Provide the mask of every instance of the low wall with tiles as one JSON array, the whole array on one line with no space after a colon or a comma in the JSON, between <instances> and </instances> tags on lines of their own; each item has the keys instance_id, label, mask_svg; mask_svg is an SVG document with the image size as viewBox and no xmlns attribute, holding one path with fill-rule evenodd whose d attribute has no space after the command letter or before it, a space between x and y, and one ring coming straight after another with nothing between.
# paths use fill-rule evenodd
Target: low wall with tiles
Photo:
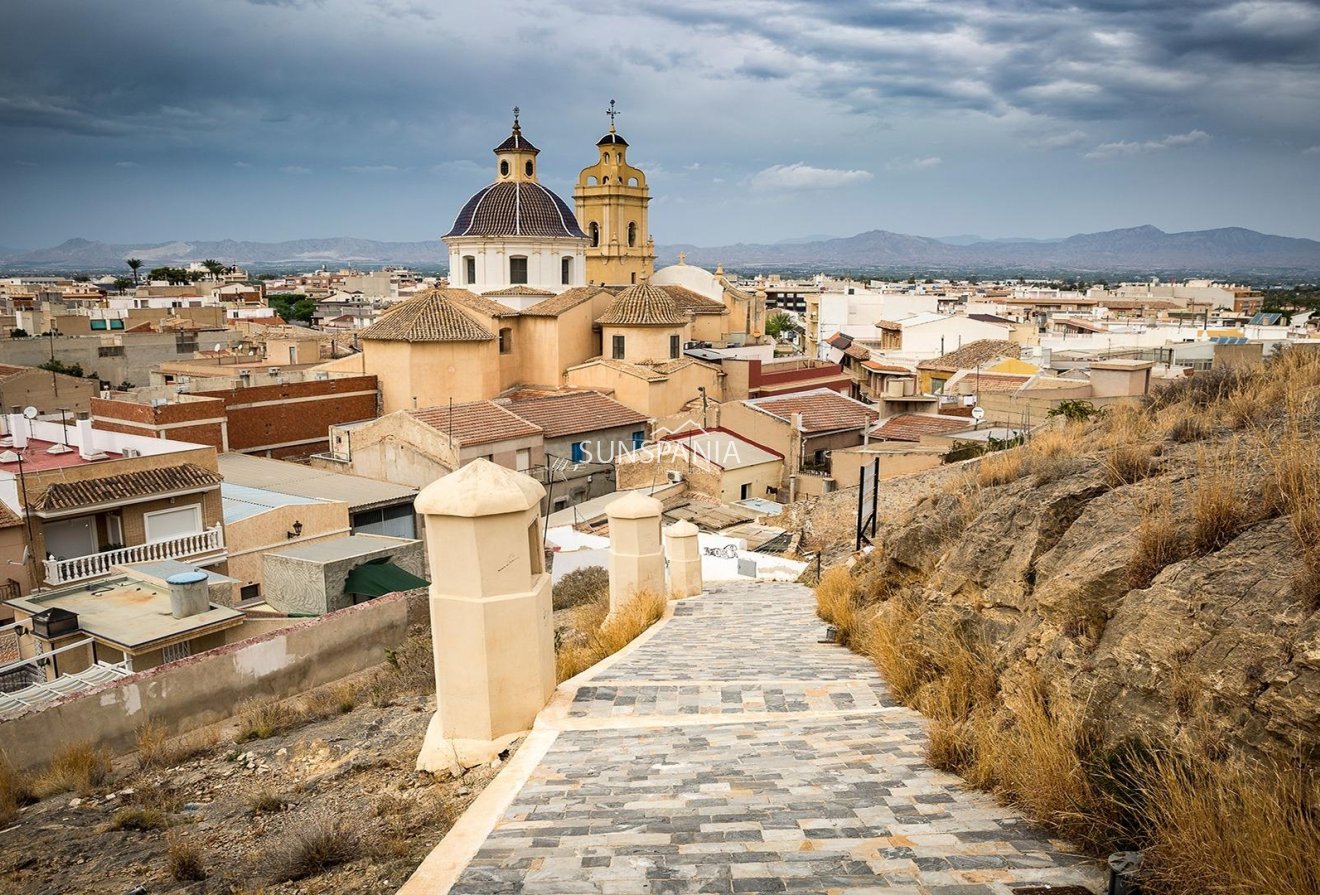
<instances>
[{"instance_id":1,"label":"low wall with tiles","mask_svg":"<svg viewBox=\"0 0 1320 895\"><path fill-rule=\"evenodd\" d=\"M411 625L426 623L429 617L425 594L394 594L317 618L309 619L137 674L98 688L68 696L36 712L0 723L0 751L18 772L41 768L64 745L87 740L118 755L135 751L137 730L149 720L164 725L174 736L231 718L246 698L287 698L383 663L386 648L401 645Z\"/></svg>"}]
</instances>

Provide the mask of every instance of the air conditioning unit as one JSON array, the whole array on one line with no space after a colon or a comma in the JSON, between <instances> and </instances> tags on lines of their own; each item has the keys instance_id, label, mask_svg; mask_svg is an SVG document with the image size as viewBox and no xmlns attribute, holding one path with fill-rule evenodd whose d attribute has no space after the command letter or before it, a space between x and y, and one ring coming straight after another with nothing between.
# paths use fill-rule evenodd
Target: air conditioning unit
<instances>
[{"instance_id":1,"label":"air conditioning unit","mask_svg":"<svg viewBox=\"0 0 1320 895\"><path fill-rule=\"evenodd\" d=\"M684 474L679 471L675 471L671 470L666 472L667 481L672 484L676 484L684 482Z\"/></svg>"},{"instance_id":2,"label":"air conditioning unit","mask_svg":"<svg viewBox=\"0 0 1320 895\"><path fill-rule=\"evenodd\" d=\"M272 377L278 377L281 372L280 368L276 367L268 368L268 375Z\"/></svg>"},{"instance_id":3,"label":"air conditioning unit","mask_svg":"<svg viewBox=\"0 0 1320 895\"><path fill-rule=\"evenodd\" d=\"M122 450L122 456L125 458L136 458L142 455L140 450L135 448L127 447Z\"/></svg>"}]
</instances>

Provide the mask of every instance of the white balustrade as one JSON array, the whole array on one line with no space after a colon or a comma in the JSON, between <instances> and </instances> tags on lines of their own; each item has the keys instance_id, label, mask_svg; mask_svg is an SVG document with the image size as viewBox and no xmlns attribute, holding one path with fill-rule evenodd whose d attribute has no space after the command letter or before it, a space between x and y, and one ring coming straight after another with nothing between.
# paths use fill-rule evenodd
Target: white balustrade
<instances>
[{"instance_id":1,"label":"white balustrade","mask_svg":"<svg viewBox=\"0 0 1320 895\"><path fill-rule=\"evenodd\" d=\"M63 560L53 559L44 561L46 584L52 586L70 583L109 574L114 566L175 559L218 552L224 549L223 530L219 525L201 532Z\"/></svg>"}]
</instances>

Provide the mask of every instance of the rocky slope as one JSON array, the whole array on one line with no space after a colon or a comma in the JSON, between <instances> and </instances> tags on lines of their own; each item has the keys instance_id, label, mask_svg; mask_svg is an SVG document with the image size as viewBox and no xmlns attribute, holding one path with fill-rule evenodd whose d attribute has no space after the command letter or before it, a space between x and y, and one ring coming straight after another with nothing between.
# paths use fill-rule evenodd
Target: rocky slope
<instances>
[{"instance_id":1,"label":"rocky slope","mask_svg":"<svg viewBox=\"0 0 1320 895\"><path fill-rule=\"evenodd\" d=\"M932 496L885 529L881 546L856 568L872 600L903 586L918 594L928 615L942 618L986 644L1001 674L1035 667L1053 693L1066 692L1081 703L1107 743L1193 740L1213 750L1320 755L1320 607L1304 587L1303 551L1288 513L1277 508L1269 487L1267 440L1222 431L1199 443L1160 442L1151 475L1132 482L1114 481L1111 453L1103 449L1038 465L1000 484L978 485L973 478ZM1229 523L1214 544L1194 546L1196 515L1219 490ZM1134 572L1161 531L1174 550L1147 586ZM1234 459L1232 476L1212 461L1231 445ZM1078 439L1084 451L1095 434Z\"/></svg>"}]
</instances>

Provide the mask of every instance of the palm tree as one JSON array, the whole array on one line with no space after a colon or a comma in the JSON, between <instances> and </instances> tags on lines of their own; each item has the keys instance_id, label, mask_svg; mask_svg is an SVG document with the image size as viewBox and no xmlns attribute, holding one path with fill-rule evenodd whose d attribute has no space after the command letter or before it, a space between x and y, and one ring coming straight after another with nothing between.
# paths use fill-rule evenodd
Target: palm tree
<instances>
[{"instance_id":1,"label":"palm tree","mask_svg":"<svg viewBox=\"0 0 1320 895\"><path fill-rule=\"evenodd\" d=\"M203 268L204 266L214 279L218 279L220 274L225 271L224 265L213 259L207 259L202 262Z\"/></svg>"},{"instance_id":2,"label":"palm tree","mask_svg":"<svg viewBox=\"0 0 1320 895\"><path fill-rule=\"evenodd\" d=\"M131 268L134 286L138 281L138 271L143 263L139 258L128 258L125 263Z\"/></svg>"}]
</instances>

